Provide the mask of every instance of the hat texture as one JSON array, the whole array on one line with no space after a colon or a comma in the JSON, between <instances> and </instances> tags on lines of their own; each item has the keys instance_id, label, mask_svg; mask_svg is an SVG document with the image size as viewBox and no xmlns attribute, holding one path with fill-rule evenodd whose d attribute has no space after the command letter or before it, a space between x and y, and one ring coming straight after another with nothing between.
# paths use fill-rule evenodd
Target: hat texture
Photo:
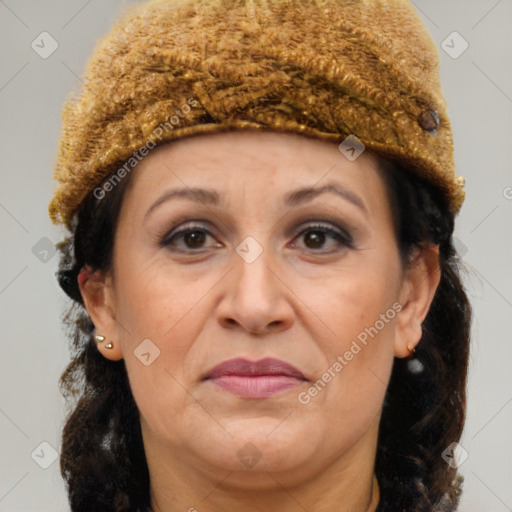
<instances>
[{"instance_id":1,"label":"hat texture","mask_svg":"<svg viewBox=\"0 0 512 512\"><path fill-rule=\"evenodd\" d=\"M406 0L154 0L128 9L107 35L98 42L87 65L82 89L67 99L62 112L63 123L54 177L59 183L48 209L51 220L69 226L74 212L88 194L98 189L105 178L116 173L120 179L158 143L191 135L236 129L257 129L293 132L335 142L354 141L416 173L441 189L455 214L464 201L463 177L455 178L452 133L439 78L439 58L437 49L412 5Z\"/></svg>"}]
</instances>

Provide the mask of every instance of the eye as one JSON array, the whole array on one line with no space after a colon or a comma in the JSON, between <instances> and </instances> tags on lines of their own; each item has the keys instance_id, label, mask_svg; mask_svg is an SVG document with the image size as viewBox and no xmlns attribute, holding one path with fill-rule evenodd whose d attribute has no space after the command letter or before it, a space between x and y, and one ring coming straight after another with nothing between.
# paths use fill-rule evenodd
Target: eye
<instances>
[{"instance_id":1,"label":"eye","mask_svg":"<svg viewBox=\"0 0 512 512\"><path fill-rule=\"evenodd\" d=\"M215 239L209 230L199 225L189 225L177 231L173 231L161 241L161 246L169 247L173 250L179 252L198 252L202 249L207 248L205 244L208 237ZM330 239L336 242L334 249L336 251L336 245L350 248L354 248L352 238L345 231L334 229L328 225L318 224L314 224L308 226L299 233L296 238L304 237L306 248L318 252L326 243ZM222 244L215 242L214 247L222 247ZM293 241L290 246L295 247L297 244ZM185 245L180 247L180 241Z\"/></svg>"},{"instance_id":2,"label":"eye","mask_svg":"<svg viewBox=\"0 0 512 512\"><path fill-rule=\"evenodd\" d=\"M172 246L172 249L181 252L187 252L205 248L203 244L204 244L208 236L213 237L209 231L202 226L194 225L190 225L180 230L172 233L164 238L161 243L162 246ZM182 240L186 247L176 247L176 241ZM216 243L217 248L222 244Z\"/></svg>"},{"instance_id":3,"label":"eye","mask_svg":"<svg viewBox=\"0 0 512 512\"><path fill-rule=\"evenodd\" d=\"M336 230L328 226L319 224L313 224L315 225L310 225L300 232L297 237L304 237L305 246L309 249L316 250L321 249L329 238L335 241L339 245L344 246L349 248L353 248L353 242L351 237L347 234L345 232ZM294 242L291 246L295 246ZM333 250L337 250L335 246Z\"/></svg>"}]
</instances>

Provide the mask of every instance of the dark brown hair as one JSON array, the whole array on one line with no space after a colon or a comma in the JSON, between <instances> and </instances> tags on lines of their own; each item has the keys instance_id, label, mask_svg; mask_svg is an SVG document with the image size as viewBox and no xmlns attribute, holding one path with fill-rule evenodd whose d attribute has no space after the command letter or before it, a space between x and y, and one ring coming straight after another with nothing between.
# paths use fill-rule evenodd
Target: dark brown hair
<instances>
[{"instance_id":1,"label":"dark brown hair","mask_svg":"<svg viewBox=\"0 0 512 512\"><path fill-rule=\"evenodd\" d=\"M379 512L454 512L460 497L463 478L442 457L443 451L461 436L465 419L467 370L469 351L471 308L460 278L462 266L452 243L454 217L440 191L395 163L379 157L380 171L386 185L392 211L397 242L403 264L407 264L414 250L430 243L439 244L441 279L428 314L422 325L422 339L416 348L415 361L395 358L391 377L383 405L375 469L380 488ZM59 380L62 392L69 401L70 412L63 431L60 461L61 473L66 481L72 512L144 512L149 509L149 475L142 440L138 411L130 388L124 361L111 362L98 352L93 337L93 325L84 308L77 281L78 274L84 265L106 271L111 269L114 237L123 196L130 180L129 175L101 201L91 194L84 200L77 212L70 236L60 243L61 257L58 276L59 284L74 301L64 318L71 343L71 362Z\"/></svg>"}]
</instances>

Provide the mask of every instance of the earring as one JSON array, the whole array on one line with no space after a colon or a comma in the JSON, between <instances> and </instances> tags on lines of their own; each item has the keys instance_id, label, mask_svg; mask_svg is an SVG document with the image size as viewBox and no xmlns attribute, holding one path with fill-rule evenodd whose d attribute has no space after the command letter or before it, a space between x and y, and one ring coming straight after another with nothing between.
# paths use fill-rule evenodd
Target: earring
<instances>
[{"instance_id":1,"label":"earring","mask_svg":"<svg viewBox=\"0 0 512 512\"><path fill-rule=\"evenodd\" d=\"M407 345L407 349L409 350L409 355L405 358L410 359L412 358L414 353L415 353L415 347L412 345Z\"/></svg>"},{"instance_id":2,"label":"earring","mask_svg":"<svg viewBox=\"0 0 512 512\"><path fill-rule=\"evenodd\" d=\"M105 337L101 335L95 335L94 338L95 340L97 345L105 340ZM113 344L114 343L110 342L105 345L106 350L107 349L111 349L113 348Z\"/></svg>"}]
</instances>

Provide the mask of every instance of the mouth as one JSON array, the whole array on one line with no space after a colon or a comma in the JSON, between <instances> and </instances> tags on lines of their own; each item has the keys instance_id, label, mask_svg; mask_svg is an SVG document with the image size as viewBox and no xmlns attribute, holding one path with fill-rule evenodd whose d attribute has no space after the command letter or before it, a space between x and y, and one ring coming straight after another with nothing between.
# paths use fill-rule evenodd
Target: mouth
<instances>
[{"instance_id":1,"label":"mouth","mask_svg":"<svg viewBox=\"0 0 512 512\"><path fill-rule=\"evenodd\" d=\"M255 362L241 358L237 358L223 362L212 369L204 379L211 382L226 391L241 397L250 398L265 398L274 395L301 384L307 381L302 372L286 362L272 358L266 358Z\"/></svg>"}]
</instances>

